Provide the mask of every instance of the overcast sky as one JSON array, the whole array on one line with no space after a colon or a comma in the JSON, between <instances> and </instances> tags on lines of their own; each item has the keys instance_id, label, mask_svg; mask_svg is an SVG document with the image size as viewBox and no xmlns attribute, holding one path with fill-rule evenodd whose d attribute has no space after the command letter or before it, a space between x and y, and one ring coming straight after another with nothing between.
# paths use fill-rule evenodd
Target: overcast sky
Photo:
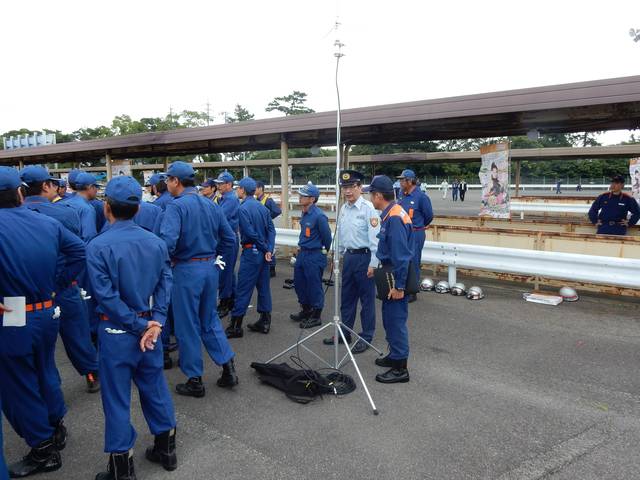
<instances>
[{"instance_id":1,"label":"overcast sky","mask_svg":"<svg viewBox=\"0 0 640 480\"><path fill-rule=\"evenodd\" d=\"M0 12L0 43L3 53L0 81L0 132L15 128L72 130L109 123L115 115L128 114L134 118L167 115L169 108L203 110L209 100L219 123L222 111L231 111L238 102L261 118L269 116L263 109L274 96L284 95L295 89L309 93L309 106L318 111L335 109L333 42L337 37L346 44L340 75L342 106L346 108L640 74L640 43L634 43L628 34L630 28L640 28L640 0L577 1L562 0L460 1L294 0L174 1L31 1L4 0ZM628 138L628 131L605 136L606 144ZM338 32L332 31L337 14L341 23Z\"/></svg>"}]
</instances>

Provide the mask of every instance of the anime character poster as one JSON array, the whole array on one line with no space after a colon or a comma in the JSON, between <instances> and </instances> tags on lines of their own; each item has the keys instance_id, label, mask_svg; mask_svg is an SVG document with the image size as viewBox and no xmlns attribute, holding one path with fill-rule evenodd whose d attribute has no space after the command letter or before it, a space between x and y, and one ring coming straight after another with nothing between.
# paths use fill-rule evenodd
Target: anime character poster
<instances>
[{"instance_id":1,"label":"anime character poster","mask_svg":"<svg viewBox=\"0 0 640 480\"><path fill-rule=\"evenodd\" d=\"M640 205L640 157L636 158L630 159L629 172L631 179L632 196L636 199Z\"/></svg>"},{"instance_id":2,"label":"anime character poster","mask_svg":"<svg viewBox=\"0 0 640 480\"><path fill-rule=\"evenodd\" d=\"M112 160L111 163L112 174L112 178L119 176L131 176L131 167L130 160L124 159L126 160Z\"/></svg>"},{"instance_id":3,"label":"anime character poster","mask_svg":"<svg viewBox=\"0 0 640 480\"><path fill-rule=\"evenodd\" d=\"M485 146L480 149L482 163L479 172L479 177L482 188L481 205L480 216L489 216L495 218L510 218L510 197L509 192L510 168L509 143L499 143Z\"/></svg>"}]
</instances>

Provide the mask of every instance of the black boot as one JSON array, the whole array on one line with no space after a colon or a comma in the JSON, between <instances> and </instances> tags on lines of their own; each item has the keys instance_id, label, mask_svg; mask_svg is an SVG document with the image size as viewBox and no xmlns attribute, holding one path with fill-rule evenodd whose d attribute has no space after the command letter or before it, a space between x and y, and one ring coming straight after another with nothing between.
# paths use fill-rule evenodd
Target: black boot
<instances>
[{"instance_id":1,"label":"black boot","mask_svg":"<svg viewBox=\"0 0 640 480\"><path fill-rule=\"evenodd\" d=\"M220 299L219 305L217 309L219 317L223 318L229 314L233 308L234 304L235 303L233 298L228 298L224 299Z\"/></svg>"},{"instance_id":2,"label":"black boot","mask_svg":"<svg viewBox=\"0 0 640 480\"><path fill-rule=\"evenodd\" d=\"M114 453L110 454L109 461L106 472L102 472L95 476L95 480L137 480L134 468L133 457L133 452L131 451L121 453Z\"/></svg>"},{"instance_id":3,"label":"black boot","mask_svg":"<svg viewBox=\"0 0 640 480\"><path fill-rule=\"evenodd\" d=\"M390 368L392 365L392 361L389 357L389 355L388 355L384 357L379 357L375 359L375 363L376 365L381 367Z\"/></svg>"},{"instance_id":4,"label":"black boot","mask_svg":"<svg viewBox=\"0 0 640 480\"><path fill-rule=\"evenodd\" d=\"M322 309L312 309L311 313L308 319L304 320L300 323L300 328L306 329L315 327L321 325L322 323L321 317Z\"/></svg>"},{"instance_id":5,"label":"black boot","mask_svg":"<svg viewBox=\"0 0 640 480\"><path fill-rule=\"evenodd\" d=\"M417 294L409 294L408 297L408 303L412 303L417 301Z\"/></svg>"},{"instance_id":6,"label":"black boot","mask_svg":"<svg viewBox=\"0 0 640 480\"><path fill-rule=\"evenodd\" d=\"M323 344L326 345L331 345L331 346L335 344L335 337L331 337L323 339ZM351 339L349 335L345 335L346 338L348 343L351 343ZM344 342L341 335L340 337L339 335L339 344L344 344Z\"/></svg>"},{"instance_id":7,"label":"black boot","mask_svg":"<svg viewBox=\"0 0 640 480\"><path fill-rule=\"evenodd\" d=\"M231 388L235 386L239 383L238 377L236 373L234 361L232 358L231 360L223 365L222 364L223 370L221 377L218 379L217 384L219 387L226 388Z\"/></svg>"},{"instance_id":8,"label":"black boot","mask_svg":"<svg viewBox=\"0 0 640 480\"><path fill-rule=\"evenodd\" d=\"M87 392L90 393L95 393L99 392L100 388L99 378L97 372L89 372L86 376Z\"/></svg>"},{"instance_id":9,"label":"black boot","mask_svg":"<svg viewBox=\"0 0 640 480\"><path fill-rule=\"evenodd\" d=\"M276 267L274 266L270 266L270 278L275 278L276 276Z\"/></svg>"},{"instance_id":10,"label":"black boot","mask_svg":"<svg viewBox=\"0 0 640 480\"><path fill-rule=\"evenodd\" d=\"M55 431L54 429L53 440L55 447L58 451L62 451L65 448L67 440L67 430L64 424L63 418L61 419L54 425Z\"/></svg>"},{"instance_id":11,"label":"black boot","mask_svg":"<svg viewBox=\"0 0 640 480\"><path fill-rule=\"evenodd\" d=\"M10 478L21 478L43 472L49 472L57 470L62 466L60 453L55 446L52 438L41 443L30 451L21 461L9 465L8 469L10 474Z\"/></svg>"},{"instance_id":12,"label":"black boot","mask_svg":"<svg viewBox=\"0 0 640 480\"><path fill-rule=\"evenodd\" d=\"M163 355L163 368L164 370L168 370L172 368L173 366L173 362L169 352L164 350Z\"/></svg>"},{"instance_id":13,"label":"black boot","mask_svg":"<svg viewBox=\"0 0 640 480\"><path fill-rule=\"evenodd\" d=\"M176 385L176 392L181 395L195 397L200 398L205 396L205 388L202 382L202 377L190 377L186 383Z\"/></svg>"},{"instance_id":14,"label":"black boot","mask_svg":"<svg viewBox=\"0 0 640 480\"><path fill-rule=\"evenodd\" d=\"M232 316L230 320L229 325L225 330L226 338L239 338L243 337L243 327L242 329L243 316Z\"/></svg>"},{"instance_id":15,"label":"black boot","mask_svg":"<svg viewBox=\"0 0 640 480\"><path fill-rule=\"evenodd\" d=\"M312 309L310 305L301 305L301 311L295 314L290 314L290 319L296 322L299 322L307 320L310 316L312 311Z\"/></svg>"},{"instance_id":16,"label":"black boot","mask_svg":"<svg viewBox=\"0 0 640 480\"><path fill-rule=\"evenodd\" d=\"M177 467L176 444L176 430L175 428L169 431L164 432L154 437L154 444L152 447L148 447L145 454L147 459L152 462L162 464L163 468L168 471L174 471Z\"/></svg>"},{"instance_id":17,"label":"black boot","mask_svg":"<svg viewBox=\"0 0 640 480\"><path fill-rule=\"evenodd\" d=\"M405 383L410 381L409 374L407 368L407 359L401 360L391 360L392 367L386 372L381 374L376 375L376 381L383 383L389 384L394 383Z\"/></svg>"},{"instance_id":18,"label":"black boot","mask_svg":"<svg viewBox=\"0 0 640 480\"><path fill-rule=\"evenodd\" d=\"M261 312L259 320L252 324L248 324L247 327L252 331L261 333L268 334L270 330L271 320L271 314L267 312Z\"/></svg>"}]
</instances>

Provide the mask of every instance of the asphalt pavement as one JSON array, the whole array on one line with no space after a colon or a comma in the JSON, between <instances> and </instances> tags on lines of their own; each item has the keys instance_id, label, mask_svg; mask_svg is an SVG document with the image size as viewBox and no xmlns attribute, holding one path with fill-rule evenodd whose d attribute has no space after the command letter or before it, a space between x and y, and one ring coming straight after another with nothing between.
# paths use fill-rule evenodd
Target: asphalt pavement
<instances>
[{"instance_id":1,"label":"asphalt pavement","mask_svg":"<svg viewBox=\"0 0 640 480\"><path fill-rule=\"evenodd\" d=\"M410 308L410 384L384 385L374 382L375 374L382 370L374 365L375 354L370 350L356 357L381 414L373 416L360 383L352 394L339 398L327 396L307 405L296 404L269 386L261 385L249 365L253 361L263 361L298 340L300 328L287 317L296 307L294 292L280 288L284 279L291 276L291 268L282 261L272 285L274 296L273 330L268 336L246 331L244 338L233 340L241 384L231 392L214 386L220 370L206 358L206 398L198 399L174 396L178 420L179 469L171 474L144 460L144 448L152 442L133 388L133 420L139 435L134 455L139 479L472 479L636 479L640 468L637 446L640 441L640 304L636 300L584 295L578 302L554 307L527 303L521 299L522 287L512 284L480 282L488 296L475 302L459 297L424 292ZM57 358L68 408L69 442L62 454L64 465L60 471L37 476L42 479L91 479L107 465L103 447L103 417L99 395L85 394L84 379L77 375L59 345ZM5 421L5 455L10 462L26 453L26 447ZM317 337L308 344L315 352L331 360L333 351ZM166 373L172 391L185 377L175 368ZM385 351L384 333L379 316L375 343ZM322 365L304 350L301 357L313 367ZM328 290L327 305L332 306L332 289ZM257 314L252 308L247 319L253 321ZM325 322L331 317L332 307L324 313ZM346 366L345 373L354 374L352 366Z\"/></svg>"}]
</instances>

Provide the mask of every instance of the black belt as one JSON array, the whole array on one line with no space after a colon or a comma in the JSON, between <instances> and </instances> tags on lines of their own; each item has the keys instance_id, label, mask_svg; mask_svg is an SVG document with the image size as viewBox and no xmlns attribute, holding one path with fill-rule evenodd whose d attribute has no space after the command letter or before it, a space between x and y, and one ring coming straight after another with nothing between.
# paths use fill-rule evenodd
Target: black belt
<instances>
[{"instance_id":1,"label":"black belt","mask_svg":"<svg viewBox=\"0 0 640 480\"><path fill-rule=\"evenodd\" d=\"M355 249L347 248L346 251L347 253L352 254L370 254L371 252L369 248L365 248Z\"/></svg>"}]
</instances>

